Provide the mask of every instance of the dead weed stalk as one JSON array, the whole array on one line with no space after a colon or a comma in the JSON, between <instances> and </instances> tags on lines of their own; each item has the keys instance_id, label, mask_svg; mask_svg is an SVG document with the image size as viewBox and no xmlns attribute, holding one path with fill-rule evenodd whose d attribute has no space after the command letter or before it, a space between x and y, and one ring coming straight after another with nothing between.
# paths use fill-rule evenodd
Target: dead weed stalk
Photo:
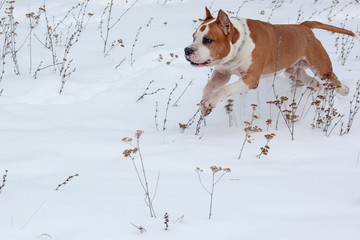
<instances>
[{"instance_id":1,"label":"dead weed stalk","mask_svg":"<svg viewBox=\"0 0 360 240\"><path fill-rule=\"evenodd\" d=\"M61 186L65 185L71 181L71 179L75 178L73 177L77 177L80 175L76 174L74 175L72 175L68 177L65 181L58 185L56 189L55 188L56 192Z\"/></svg>"},{"instance_id":2,"label":"dead weed stalk","mask_svg":"<svg viewBox=\"0 0 360 240\"><path fill-rule=\"evenodd\" d=\"M340 135L348 134L349 133L353 123L355 117L358 112L359 112L360 108L360 80L358 80L356 89L352 99L350 102L349 115L347 123L342 123L341 126Z\"/></svg>"},{"instance_id":3,"label":"dead weed stalk","mask_svg":"<svg viewBox=\"0 0 360 240\"><path fill-rule=\"evenodd\" d=\"M2 190L5 186L5 185L7 178L8 170L5 170L5 174L3 176L2 180L2 184L0 186L0 194Z\"/></svg>"},{"instance_id":4,"label":"dead weed stalk","mask_svg":"<svg viewBox=\"0 0 360 240\"><path fill-rule=\"evenodd\" d=\"M136 139L136 143L134 145L133 140L134 139L127 137L123 138L122 141L128 144L134 148L124 150L123 154L125 158L130 158L132 161L133 166L137 175L138 179L145 194L145 202L149 209L150 215L152 217L156 217L156 215L153 206L153 201L156 194L156 187L153 197L150 196L149 184L148 182L147 175L144 163L140 148L140 138L143 133L143 131L141 130L137 130L135 135ZM141 168L142 170L140 171L135 161L136 155L137 154L138 154L140 161Z\"/></svg>"},{"instance_id":5,"label":"dead weed stalk","mask_svg":"<svg viewBox=\"0 0 360 240\"><path fill-rule=\"evenodd\" d=\"M257 108L257 104L253 104L251 105L253 110L252 115L250 122L248 121L244 121L244 123L246 127L244 128L245 134L243 142L241 146L240 152L238 158L240 160L246 143L252 143L252 140L254 140L251 135L251 133L260 132L262 131L262 129L255 125L253 125L254 121L259 118L258 115L255 114Z\"/></svg>"},{"instance_id":6,"label":"dead weed stalk","mask_svg":"<svg viewBox=\"0 0 360 240\"><path fill-rule=\"evenodd\" d=\"M232 171L231 170L230 168L224 168L215 166L211 166L210 168L212 172L212 178L211 187L210 189L205 186L202 181L201 175L203 171L203 170L198 167L195 170L198 176L199 181L204 190L210 195L209 214L209 220L211 219L212 213L213 202L215 185L221 180L224 175ZM216 174L219 173L221 175L216 178Z\"/></svg>"}]
</instances>

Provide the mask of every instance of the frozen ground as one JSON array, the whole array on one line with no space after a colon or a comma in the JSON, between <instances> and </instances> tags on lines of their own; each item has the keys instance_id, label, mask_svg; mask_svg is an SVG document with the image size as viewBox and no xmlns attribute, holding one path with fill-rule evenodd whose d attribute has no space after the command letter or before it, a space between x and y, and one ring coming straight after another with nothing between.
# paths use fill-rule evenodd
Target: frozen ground
<instances>
[{"instance_id":1,"label":"frozen ground","mask_svg":"<svg viewBox=\"0 0 360 240\"><path fill-rule=\"evenodd\" d=\"M60 239L65 240L126 239L185 239L304 240L360 240L360 170L359 155L360 119L356 117L349 135L339 136L339 124L328 138L321 130L310 127L315 112L311 108L295 126L293 142L283 119L279 119L279 129L275 130L274 122L267 132L265 122L271 115L266 101L274 100L272 78L263 79L258 89L233 98L236 126L229 128L228 119L223 106L227 103L220 103L206 119L206 127L202 126L199 135L195 135L197 118L190 128L181 134L178 124L187 122L196 112L210 69L191 67L183 56L183 48L191 43L193 30L199 25L198 18L204 17L204 6L208 6L216 14L217 9L232 11L234 15L278 23L295 23L311 19L342 26L355 32L359 30L360 4L353 0L342 1L333 8L331 0L277 1L253 0L248 1L158 0L140 0L132 7L133 1L115 1L112 11L113 22L129 9L117 25L110 32L109 43L121 38L125 47L117 46L104 58L103 44L98 27L107 0L90 0L86 13L93 13L76 44L72 47L68 57L76 69L67 80L62 95L58 94L62 78L50 68L40 71L36 80L33 75L41 60L44 67L52 62L51 54L34 35L44 42L46 29L43 13L32 33L32 62L30 75L29 38L18 53L21 76L14 76L11 58L7 56L6 70L0 86L3 90L0 100L0 187L3 174L8 170L5 185L0 192L0 240ZM338 50L335 45L338 35L316 29L315 34L322 41L332 60L335 74L352 89L348 97L335 96L335 105L339 112L348 114L349 104L360 76L359 60L360 44L356 42L344 66L337 60L341 50L341 35ZM133 137L137 129L144 130L140 143L151 194L155 194L155 186L160 173L154 205L157 218L152 218L144 201L145 197L130 159L123 156L123 151L131 147L121 140L125 137ZM17 30L19 47L29 32L27 12L37 12L43 1L17 0L14 5L15 18L19 23ZM211 172L209 167L213 165L232 168L215 187L212 220L208 219L210 197L199 183L195 169L200 166L204 184L210 188ZM255 140L245 146L241 159L237 159L244 136L244 121L251 120L251 103L260 105L257 113L260 117L255 123L265 131L251 135ZM76 2L69 0L56 1L46 0L46 11L49 18L61 19ZM290 85L281 73L275 80L277 91L291 96ZM270 143L269 155L256 158L265 142L264 134L272 132L277 135ZM164 87L165 89L136 102L152 79L148 93ZM162 131L169 94L176 85L167 114L166 130ZM59 27L65 34L75 16L71 16ZM169 213L169 230L164 231L163 215ZM74 174L79 174L56 191L56 187ZM192 80L190 85L176 106L172 106ZM146 232L142 233L130 223L146 228ZM275 123L277 111L273 107L272 116ZM138 156L135 161L141 170ZM156 103L159 110L155 119ZM3 16L6 3L0 11ZM160 125L157 132L155 121Z\"/></svg>"}]
</instances>

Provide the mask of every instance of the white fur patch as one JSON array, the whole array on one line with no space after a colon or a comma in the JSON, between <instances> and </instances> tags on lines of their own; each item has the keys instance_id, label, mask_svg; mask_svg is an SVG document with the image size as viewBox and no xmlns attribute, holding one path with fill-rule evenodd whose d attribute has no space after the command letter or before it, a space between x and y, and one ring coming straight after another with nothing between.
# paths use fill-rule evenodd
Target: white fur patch
<instances>
[{"instance_id":1,"label":"white fur patch","mask_svg":"<svg viewBox=\"0 0 360 240\"><path fill-rule=\"evenodd\" d=\"M244 18L231 18L231 21L234 26L240 33L240 37L235 44L231 44L231 48L230 53L220 62L219 68L225 68L229 70L233 73L239 75L242 73L246 73L252 62L252 53L255 48L255 45L253 41L250 36L250 30L247 24L247 20Z\"/></svg>"},{"instance_id":2,"label":"white fur patch","mask_svg":"<svg viewBox=\"0 0 360 240\"><path fill-rule=\"evenodd\" d=\"M249 90L249 86L241 79L239 80L238 81L231 84L230 83L232 89L227 94L227 96L231 96L231 95L239 93L239 94L247 92Z\"/></svg>"},{"instance_id":3,"label":"white fur patch","mask_svg":"<svg viewBox=\"0 0 360 240\"><path fill-rule=\"evenodd\" d=\"M249 90L249 86L241 79L237 80L239 81L234 82L223 87L219 89L218 90L215 94L219 96L219 101L221 101L228 97L233 95L236 94L241 94L246 92Z\"/></svg>"},{"instance_id":4,"label":"white fur patch","mask_svg":"<svg viewBox=\"0 0 360 240\"><path fill-rule=\"evenodd\" d=\"M195 63L203 63L209 60L211 61L212 60L211 55L209 48L205 46L202 42L203 41L203 37L208 33L209 29L206 24L206 27L204 31L200 31L199 28L198 28L194 34L194 41L190 46L191 48L195 50L194 53L193 55L192 53L190 60Z\"/></svg>"}]
</instances>

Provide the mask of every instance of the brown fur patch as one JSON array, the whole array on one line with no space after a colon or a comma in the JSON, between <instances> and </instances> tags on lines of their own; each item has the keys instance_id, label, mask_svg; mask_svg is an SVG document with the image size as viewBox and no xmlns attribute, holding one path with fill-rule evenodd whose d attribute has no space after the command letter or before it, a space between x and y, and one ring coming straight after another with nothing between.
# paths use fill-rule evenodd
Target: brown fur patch
<instances>
[{"instance_id":1,"label":"brown fur patch","mask_svg":"<svg viewBox=\"0 0 360 240\"><path fill-rule=\"evenodd\" d=\"M226 35L223 30L219 25L219 21L215 21L215 22L208 24L209 30L209 31L206 36L208 38L213 40L214 42L208 46L209 49L211 53L211 57L215 60L217 60L221 59L225 57L229 54L230 50L230 42L235 45L236 41L238 41L240 37L240 33L236 28L232 26L230 33L230 34ZM201 29L203 26L200 29L201 32Z\"/></svg>"},{"instance_id":2,"label":"brown fur patch","mask_svg":"<svg viewBox=\"0 0 360 240\"><path fill-rule=\"evenodd\" d=\"M202 32L206 29L206 25L202 25L199 30Z\"/></svg>"},{"instance_id":3,"label":"brown fur patch","mask_svg":"<svg viewBox=\"0 0 360 240\"><path fill-rule=\"evenodd\" d=\"M237 29L233 27L232 37L231 42L234 44L238 41L240 37L240 33Z\"/></svg>"},{"instance_id":4,"label":"brown fur patch","mask_svg":"<svg viewBox=\"0 0 360 240\"><path fill-rule=\"evenodd\" d=\"M218 60L223 58L227 56L229 54L230 50L230 42L228 38L220 27L219 27L217 22L216 21L214 22L209 24L209 31L206 36L208 38L214 40L212 41L215 41L208 45L209 51L210 49L211 56L214 60Z\"/></svg>"}]
</instances>

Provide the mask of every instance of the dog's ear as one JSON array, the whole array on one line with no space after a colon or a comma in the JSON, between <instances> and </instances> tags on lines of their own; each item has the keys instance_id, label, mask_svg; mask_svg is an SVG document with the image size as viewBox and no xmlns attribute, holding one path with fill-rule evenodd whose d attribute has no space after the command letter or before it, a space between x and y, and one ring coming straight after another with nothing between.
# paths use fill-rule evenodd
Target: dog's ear
<instances>
[{"instance_id":1,"label":"dog's ear","mask_svg":"<svg viewBox=\"0 0 360 240\"><path fill-rule=\"evenodd\" d=\"M212 19L213 19L213 15L212 17L210 10L206 7L205 6L206 16L204 20L205 21Z\"/></svg>"},{"instance_id":2,"label":"dog's ear","mask_svg":"<svg viewBox=\"0 0 360 240\"><path fill-rule=\"evenodd\" d=\"M229 35L232 31L233 30L233 26L228 16L225 12L220 9L216 20L223 31L224 31L225 35Z\"/></svg>"}]
</instances>

